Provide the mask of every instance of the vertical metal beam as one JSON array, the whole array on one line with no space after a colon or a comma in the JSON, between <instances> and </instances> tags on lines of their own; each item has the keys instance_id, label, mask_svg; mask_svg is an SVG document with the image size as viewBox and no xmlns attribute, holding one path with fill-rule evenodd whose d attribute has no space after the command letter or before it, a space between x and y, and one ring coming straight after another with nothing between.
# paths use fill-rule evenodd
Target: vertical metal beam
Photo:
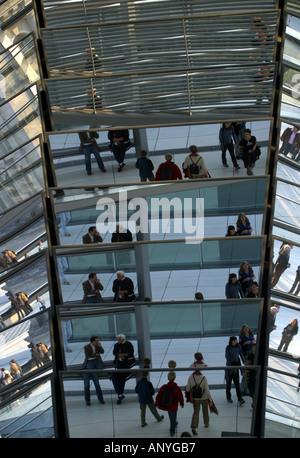
<instances>
[{"instance_id":1,"label":"vertical metal beam","mask_svg":"<svg viewBox=\"0 0 300 458\"><path fill-rule=\"evenodd\" d=\"M278 0L278 6L280 13L276 51L277 72L275 82L273 105L273 123L271 135L271 142L269 152L268 170L267 172L270 176L269 186L267 198L267 205L265 225L265 234L267 238L261 285L261 295L264 299L258 335L257 356L257 360L256 364L261 366L261 369L257 375L257 395L255 401L253 414L252 435L259 438L264 437L265 429L266 398L267 388L267 371L269 347L269 335L268 328L269 318L270 296L271 289L270 282L272 271L273 248L272 235L274 211L276 192L276 171L278 156L278 149L280 129L280 114L282 90L283 78L283 53L285 33L287 0Z\"/></svg>"}]
</instances>

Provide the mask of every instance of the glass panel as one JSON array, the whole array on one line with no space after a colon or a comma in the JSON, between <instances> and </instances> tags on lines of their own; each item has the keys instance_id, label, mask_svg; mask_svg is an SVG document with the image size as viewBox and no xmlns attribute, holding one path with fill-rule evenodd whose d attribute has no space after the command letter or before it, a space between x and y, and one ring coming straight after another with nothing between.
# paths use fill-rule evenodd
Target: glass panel
<instances>
[{"instance_id":1,"label":"glass panel","mask_svg":"<svg viewBox=\"0 0 300 458\"><path fill-rule=\"evenodd\" d=\"M282 373L276 372L276 370L268 370L266 407L266 418L267 422L266 437L272 437L276 432L276 437L299 437L299 431L300 421L298 385L300 380L290 376L290 374L297 375L299 372L298 368L299 364L294 362L275 357L270 357L272 365L284 372Z\"/></svg>"},{"instance_id":2,"label":"glass panel","mask_svg":"<svg viewBox=\"0 0 300 458\"><path fill-rule=\"evenodd\" d=\"M1 314L7 325L13 324L30 314L34 314L40 311L41 307L40 303L36 301L36 297L39 296L45 301L45 306L49 306L48 289L48 281L46 261L45 256L37 256L37 258L30 261L24 261L23 268L17 271L11 270L8 275L2 275L1 280ZM15 300L20 292L28 298L22 297L23 300L20 299L21 307L13 301L7 299L12 295ZM28 305L23 306L23 301Z\"/></svg>"},{"instance_id":3,"label":"glass panel","mask_svg":"<svg viewBox=\"0 0 300 458\"><path fill-rule=\"evenodd\" d=\"M1 158L11 151L19 147L38 135L42 132L40 118L39 105L37 95L36 86L33 86L8 102L1 108L0 117L0 127L2 130L2 135L0 140Z\"/></svg>"},{"instance_id":4,"label":"glass panel","mask_svg":"<svg viewBox=\"0 0 300 458\"><path fill-rule=\"evenodd\" d=\"M21 92L25 87L39 80L39 72L33 35L29 35L23 40L12 46L0 55L0 105L17 93Z\"/></svg>"},{"instance_id":5,"label":"glass panel","mask_svg":"<svg viewBox=\"0 0 300 458\"><path fill-rule=\"evenodd\" d=\"M300 135L299 128L296 126L282 122L281 125L280 146L279 153L289 158L295 160L298 164L300 160L299 152L300 150ZM295 172L290 172L293 173Z\"/></svg>"},{"instance_id":6,"label":"glass panel","mask_svg":"<svg viewBox=\"0 0 300 458\"><path fill-rule=\"evenodd\" d=\"M30 387L25 395L15 396L13 401L0 408L0 433L2 438L49 438L54 437L53 407L51 381L45 381Z\"/></svg>"}]
</instances>

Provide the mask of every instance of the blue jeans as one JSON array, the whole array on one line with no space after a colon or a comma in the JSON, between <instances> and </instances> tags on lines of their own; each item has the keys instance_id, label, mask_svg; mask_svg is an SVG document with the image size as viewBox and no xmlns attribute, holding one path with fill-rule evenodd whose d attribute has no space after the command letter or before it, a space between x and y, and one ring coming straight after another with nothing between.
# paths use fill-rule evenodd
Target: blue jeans
<instances>
[{"instance_id":1,"label":"blue jeans","mask_svg":"<svg viewBox=\"0 0 300 458\"><path fill-rule=\"evenodd\" d=\"M168 413L170 421L170 433L174 433L175 431L176 425L177 411L168 411Z\"/></svg>"},{"instance_id":2,"label":"blue jeans","mask_svg":"<svg viewBox=\"0 0 300 458\"><path fill-rule=\"evenodd\" d=\"M99 169L103 171L105 168L102 160L100 156L98 148L94 145L92 144L88 144L90 145L84 145L83 148L83 152L85 156L85 164L86 170L87 172L91 172L91 153L93 153L96 159Z\"/></svg>"},{"instance_id":3,"label":"blue jeans","mask_svg":"<svg viewBox=\"0 0 300 458\"><path fill-rule=\"evenodd\" d=\"M99 383L98 374L96 373L85 373L83 374L84 382L84 388L85 398L86 402L90 402L90 377L93 381L95 386L97 396L99 401L103 401L103 394ZM86 369L102 369L103 367L101 363L96 359L88 361L87 362Z\"/></svg>"},{"instance_id":4,"label":"blue jeans","mask_svg":"<svg viewBox=\"0 0 300 458\"><path fill-rule=\"evenodd\" d=\"M101 301L95 296L90 296L92 297L87 297L86 300L86 304L93 303L101 303Z\"/></svg>"}]
</instances>

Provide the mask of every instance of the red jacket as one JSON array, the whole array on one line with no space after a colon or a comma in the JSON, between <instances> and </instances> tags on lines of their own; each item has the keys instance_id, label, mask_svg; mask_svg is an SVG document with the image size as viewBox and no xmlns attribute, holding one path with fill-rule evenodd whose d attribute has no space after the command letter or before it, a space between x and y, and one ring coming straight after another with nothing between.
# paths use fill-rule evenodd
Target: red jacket
<instances>
[{"instance_id":1,"label":"red jacket","mask_svg":"<svg viewBox=\"0 0 300 458\"><path fill-rule=\"evenodd\" d=\"M162 170L164 166L169 167L173 166L171 171L170 169L170 172L172 177L168 179L174 180L181 179L182 179L182 174L178 166L173 162L168 160L168 161L165 162L159 165L159 166L156 173L155 181L160 181L162 180L161 177Z\"/></svg>"},{"instance_id":2,"label":"red jacket","mask_svg":"<svg viewBox=\"0 0 300 458\"><path fill-rule=\"evenodd\" d=\"M175 390L173 392L173 405L171 406L162 406L161 403L161 398L164 388L164 386L162 386L157 394L155 404L159 409L167 411L177 411L178 407L178 402L180 403L181 407L184 407L184 400L183 395L180 388L175 382L169 381L166 385L171 388L174 386L176 386Z\"/></svg>"}]
</instances>

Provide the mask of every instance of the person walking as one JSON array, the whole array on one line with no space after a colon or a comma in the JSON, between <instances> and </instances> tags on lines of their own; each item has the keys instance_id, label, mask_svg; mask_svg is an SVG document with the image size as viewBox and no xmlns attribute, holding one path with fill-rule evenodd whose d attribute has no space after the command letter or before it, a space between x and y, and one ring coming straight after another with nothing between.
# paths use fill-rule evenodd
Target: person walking
<instances>
[{"instance_id":1,"label":"person walking","mask_svg":"<svg viewBox=\"0 0 300 458\"><path fill-rule=\"evenodd\" d=\"M147 425L146 420L146 409L147 405L153 415L157 420L159 422L163 420L164 416L159 414L154 404L153 396L155 392L154 388L151 382L147 380L148 372L142 372L142 379L137 382L135 389L135 391L138 395L139 402L140 404L141 426L144 427Z\"/></svg>"},{"instance_id":2,"label":"person walking","mask_svg":"<svg viewBox=\"0 0 300 458\"><path fill-rule=\"evenodd\" d=\"M287 350L289 346L295 335L297 335L298 331L298 320L296 319L292 319L290 323L283 329L282 336L280 343L278 347L278 351L282 351L281 350L283 346L283 352L287 352Z\"/></svg>"},{"instance_id":3,"label":"person walking","mask_svg":"<svg viewBox=\"0 0 300 458\"><path fill-rule=\"evenodd\" d=\"M184 405L184 401L182 393L180 388L174 381L176 377L176 372L172 371L168 373L168 383L162 386L157 394L155 402L155 406L162 410L167 411L169 416L170 424L170 435L173 436L175 435L175 429L178 423L176 420L177 418L178 402L183 409Z\"/></svg>"},{"instance_id":4,"label":"person walking","mask_svg":"<svg viewBox=\"0 0 300 458\"><path fill-rule=\"evenodd\" d=\"M246 362L240 346L236 337L232 335L229 339L229 343L226 347L225 352L226 366L239 366ZM226 391L226 397L228 402L232 403L231 392L231 385L233 380L235 388L238 401L240 405L244 404L245 402L242 396L239 383L239 369L233 369L225 369Z\"/></svg>"},{"instance_id":5,"label":"person walking","mask_svg":"<svg viewBox=\"0 0 300 458\"><path fill-rule=\"evenodd\" d=\"M200 407L202 406L203 419L205 427L209 427L209 399L211 398L207 380L205 376L200 372L199 368L196 368L194 372L189 376L185 391L190 394L190 401L193 405L193 413L191 421L191 428L193 435L197 435L197 430L199 423L199 419ZM195 369L195 362L190 367Z\"/></svg>"}]
</instances>

